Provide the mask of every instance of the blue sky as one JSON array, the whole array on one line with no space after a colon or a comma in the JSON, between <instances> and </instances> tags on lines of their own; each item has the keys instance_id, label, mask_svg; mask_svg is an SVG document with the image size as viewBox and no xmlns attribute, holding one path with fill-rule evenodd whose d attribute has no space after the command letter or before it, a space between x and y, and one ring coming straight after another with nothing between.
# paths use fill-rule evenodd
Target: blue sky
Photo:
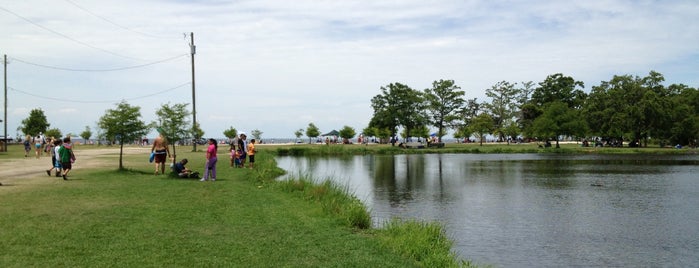
<instances>
[{"instance_id":1,"label":"blue sky","mask_svg":"<svg viewBox=\"0 0 699 268\"><path fill-rule=\"evenodd\" d=\"M347 125L361 131L372 117L370 99L389 83L400 82L419 90L429 87L434 80L453 79L466 93L466 97L486 101L484 90L501 81L538 83L550 74L562 73L584 82L586 90L617 75L646 76L651 69L663 73L667 84L680 83L699 88L699 2L695 1L370 1L291 1L269 0L243 1L172 1L0 0L0 25L4 36L0 40L0 54L8 55L8 135L15 136L17 127L33 108L42 108L51 124L66 133L79 133L88 125L95 131L97 119L122 99L140 108L145 121L155 121L155 109L166 103L191 103L191 71L187 33L193 32L197 51L195 57L197 119L208 137L222 137L222 131L232 126L241 131L261 130L264 138L293 137L294 131L313 122L323 133ZM116 71L99 71L146 64L152 65Z\"/></svg>"}]
</instances>

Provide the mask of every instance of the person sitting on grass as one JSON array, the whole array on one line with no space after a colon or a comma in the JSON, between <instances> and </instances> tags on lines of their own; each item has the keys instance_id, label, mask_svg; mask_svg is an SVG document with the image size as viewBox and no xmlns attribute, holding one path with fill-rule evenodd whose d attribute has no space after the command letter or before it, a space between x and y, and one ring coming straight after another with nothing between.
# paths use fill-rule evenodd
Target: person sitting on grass
<instances>
[{"instance_id":1,"label":"person sitting on grass","mask_svg":"<svg viewBox=\"0 0 699 268\"><path fill-rule=\"evenodd\" d=\"M185 167L185 166L188 162L189 161L185 158L178 162L173 165L173 170L177 175L178 177L183 178L197 178L198 176L198 172L195 172Z\"/></svg>"}]
</instances>

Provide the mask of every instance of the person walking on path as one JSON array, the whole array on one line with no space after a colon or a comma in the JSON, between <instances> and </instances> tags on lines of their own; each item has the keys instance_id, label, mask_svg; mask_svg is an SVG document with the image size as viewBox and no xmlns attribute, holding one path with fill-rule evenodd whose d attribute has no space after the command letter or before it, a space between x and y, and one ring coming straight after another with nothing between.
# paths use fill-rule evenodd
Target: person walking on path
<instances>
[{"instance_id":1,"label":"person walking on path","mask_svg":"<svg viewBox=\"0 0 699 268\"><path fill-rule=\"evenodd\" d=\"M36 153L36 157L38 160L41 156L41 152L44 141L43 135L42 134L38 134L35 138L34 136L34 142Z\"/></svg>"},{"instance_id":2,"label":"person walking on path","mask_svg":"<svg viewBox=\"0 0 699 268\"><path fill-rule=\"evenodd\" d=\"M47 144L46 149L47 155L48 153L51 157L52 163L51 169L46 170L47 175L51 177L51 171L55 169L56 171L56 177L60 177L61 169L61 164L60 166L61 159L60 161L58 152L60 144L63 142L59 139L51 139L51 141Z\"/></svg>"},{"instance_id":3,"label":"person walking on path","mask_svg":"<svg viewBox=\"0 0 699 268\"><path fill-rule=\"evenodd\" d=\"M63 144L59 150L59 155L61 160L62 172L62 176L64 180L67 180L67 174L71 171L72 167L72 163L75 159L72 148L70 137L63 138Z\"/></svg>"},{"instance_id":4,"label":"person walking on path","mask_svg":"<svg viewBox=\"0 0 699 268\"><path fill-rule=\"evenodd\" d=\"M256 153L255 146L256 141L255 139L251 139L250 143L248 145L247 151L248 157L249 167L251 170L254 166L255 158L255 151Z\"/></svg>"},{"instance_id":5,"label":"person walking on path","mask_svg":"<svg viewBox=\"0 0 699 268\"><path fill-rule=\"evenodd\" d=\"M25 152L25 157L28 157L28 155L31 150L31 136L27 135L23 143Z\"/></svg>"},{"instance_id":6,"label":"person walking on path","mask_svg":"<svg viewBox=\"0 0 699 268\"><path fill-rule=\"evenodd\" d=\"M217 143L215 139L211 138L207 141L209 145L206 152L206 158L205 171L203 178L199 181L207 181L210 175L212 182L216 180L216 174L217 152Z\"/></svg>"},{"instance_id":7,"label":"person walking on path","mask_svg":"<svg viewBox=\"0 0 699 268\"><path fill-rule=\"evenodd\" d=\"M155 154L154 163L155 161L155 175L161 174L165 174L166 159L170 156L169 148L168 146L167 139L160 133L158 137L154 141L150 152Z\"/></svg>"}]
</instances>

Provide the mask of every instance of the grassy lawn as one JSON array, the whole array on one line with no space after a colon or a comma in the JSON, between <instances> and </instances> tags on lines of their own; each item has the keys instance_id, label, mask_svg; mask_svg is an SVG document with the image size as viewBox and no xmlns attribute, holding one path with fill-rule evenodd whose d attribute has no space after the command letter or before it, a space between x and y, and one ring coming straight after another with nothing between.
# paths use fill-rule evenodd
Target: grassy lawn
<instances>
[{"instance_id":1,"label":"grassy lawn","mask_svg":"<svg viewBox=\"0 0 699 268\"><path fill-rule=\"evenodd\" d=\"M276 148L260 148L255 170L229 168L225 145L219 149L218 181L211 182L152 175L153 166L147 162L147 155L125 155L124 164L129 170L118 171L117 155L97 156L113 163L112 167L84 170L76 169L69 180L36 185L17 191L4 192L0 185L0 267L297 267L410 267L431 266L435 263L411 252L431 247L430 241L414 242L412 248L404 249L396 247L421 229L431 232L427 240L439 238L440 232L434 233L434 225L421 226L399 225L391 230L360 229L349 226L341 216L330 214L317 202L282 189L273 179L281 173L273 159ZM201 172L204 165L204 154L189 152L192 147L178 147L178 158L189 158L189 167ZM467 266L454 260L447 250L451 243L440 241L448 248L428 253L451 259L441 266ZM0 161L24 157L20 147L10 146L10 152L0 154ZM75 150L92 150L94 146L79 146Z\"/></svg>"}]
</instances>

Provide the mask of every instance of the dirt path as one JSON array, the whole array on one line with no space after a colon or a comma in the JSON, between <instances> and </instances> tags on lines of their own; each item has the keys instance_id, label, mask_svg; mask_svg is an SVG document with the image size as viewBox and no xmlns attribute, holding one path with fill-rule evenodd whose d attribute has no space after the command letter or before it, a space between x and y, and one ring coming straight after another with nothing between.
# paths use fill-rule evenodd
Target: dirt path
<instances>
[{"instance_id":1,"label":"dirt path","mask_svg":"<svg viewBox=\"0 0 699 268\"><path fill-rule=\"evenodd\" d=\"M27 186L36 185L58 183L63 180L55 177L55 172L53 172L51 177L47 176L46 172L51 166L49 157L44 156L39 159L34 157L7 159L3 159L0 163L0 193L7 191L21 189ZM114 166L114 161L118 159L119 153L119 147L114 148L75 150L76 162L72 165L75 170ZM124 147L124 154L141 154L146 155L150 148L142 147Z\"/></svg>"}]
</instances>

